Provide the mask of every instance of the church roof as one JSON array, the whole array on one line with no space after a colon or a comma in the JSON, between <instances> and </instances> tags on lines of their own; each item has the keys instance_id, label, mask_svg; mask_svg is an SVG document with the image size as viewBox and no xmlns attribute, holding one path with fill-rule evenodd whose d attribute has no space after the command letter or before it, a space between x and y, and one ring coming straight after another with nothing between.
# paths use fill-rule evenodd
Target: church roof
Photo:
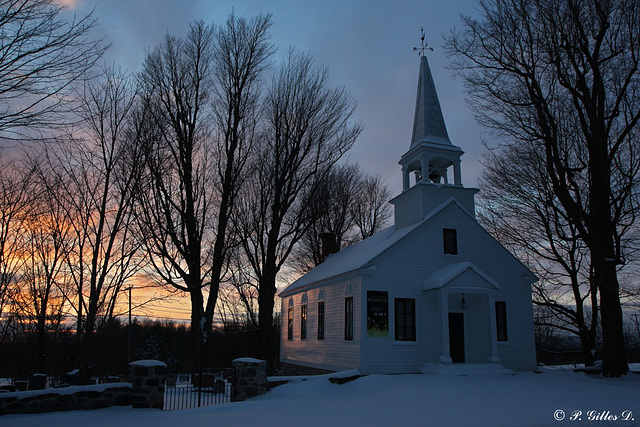
<instances>
[{"instance_id":1,"label":"church roof","mask_svg":"<svg viewBox=\"0 0 640 427\"><path fill-rule=\"evenodd\" d=\"M422 55L421 61L415 112L411 145L410 149L425 142L438 144L452 145L447 131L432 75L426 55Z\"/></svg>"},{"instance_id":2,"label":"church roof","mask_svg":"<svg viewBox=\"0 0 640 427\"><path fill-rule=\"evenodd\" d=\"M435 209L422 220L411 225L397 229L393 225L366 239L347 247L336 253L331 255L322 263L317 266L295 281L281 292L279 296L283 296L288 293L301 287L317 282L325 280L361 269L397 242L409 234L416 228L427 221L451 203L457 203L452 197Z\"/></svg>"}]
</instances>

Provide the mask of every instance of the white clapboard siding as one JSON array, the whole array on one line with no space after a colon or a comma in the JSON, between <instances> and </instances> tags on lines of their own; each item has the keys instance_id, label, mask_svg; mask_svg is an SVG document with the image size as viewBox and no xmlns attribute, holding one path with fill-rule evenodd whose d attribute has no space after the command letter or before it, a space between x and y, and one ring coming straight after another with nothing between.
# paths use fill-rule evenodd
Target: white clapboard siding
<instances>
[{"instance_id":1,"label":"white clapboard siding","mask_svg":"<svg viewBox=\"0 0 640 427\"><path fill-rule=\"evenodd\" d=\"M437 362L443 348L443 318L440 308L439 290L423 292L425 281L441 268L455 263L470 262L495 282L501 289L491 298L487 293L464 295L468 305L466 310L460 310L458 298L452 294L448 300L448 310L463 312L465 317L465 354L467 363L487 363L492 351L491 331L496 329L491 312L495 310L493 301L506 301L509 341L498 343L499 356L504 366L516 370L535 370L535 350L530 280L534 277L526 268L495 240L457 203L450 203L370 261L362 270L310 284L289 294L294 299L294 340L287 341L287 311L289 295L282 300L283 322L280 361L334 370L358 368L364 373L400 373L417 372L426 362ZM387 337L368 337L366 327L366 291L388 291L389 333ZM396 342L395 337L394 298L414 298L416 313L416 342ZM353 286L355 330L353 342L344 342L344 306L345 288L349 283ZM325 341L317 341L317 300L320 289L325 291ZM457 229L458 255L443 254L442 228ZM300 304L305 291L308 299L307 341L300 341ZM473 274L462 273L455 281L475 280Z\"/></svg>"}]
</instances>

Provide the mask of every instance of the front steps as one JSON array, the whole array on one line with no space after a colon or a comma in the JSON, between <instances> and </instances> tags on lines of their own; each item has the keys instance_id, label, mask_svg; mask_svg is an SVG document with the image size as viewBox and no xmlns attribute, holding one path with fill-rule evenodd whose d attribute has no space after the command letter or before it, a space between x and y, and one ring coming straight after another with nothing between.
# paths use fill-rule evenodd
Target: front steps
<instances>
[{"instance_id":1,"label":"front steps","mask_svg":"<svg viewBox=\"0 0 640 427\"><path fill-rule=\"evenodd\" d=\"M468 363L470 364L464 363L446 364L433 362L434 363L426 363L419 371L420 373L425 374L460 376L472 376L495 375L514 375L513 371L504 367L501 363Z\"/></svg>"}]
</instances>

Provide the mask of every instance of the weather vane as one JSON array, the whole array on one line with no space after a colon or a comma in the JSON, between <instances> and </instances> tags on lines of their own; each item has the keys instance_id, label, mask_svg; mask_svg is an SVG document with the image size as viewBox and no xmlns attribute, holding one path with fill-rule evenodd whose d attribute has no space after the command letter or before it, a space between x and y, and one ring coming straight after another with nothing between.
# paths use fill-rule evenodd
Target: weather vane
<instances>
[{"instance_id":1,"label":"weather vane","mask_svg":"<svg viewBox=\"0 0 640 427\"><path fill-rule=\"evenodd\" d=\"M418 51L418 55L420 56L424 56L425 49L426 50L434 51L433 50L433 48L428 46L425 41L425 37L424 28L421 28L421 47L414 47L413 49L414 51Z\"/></svg>"}]
</instances>

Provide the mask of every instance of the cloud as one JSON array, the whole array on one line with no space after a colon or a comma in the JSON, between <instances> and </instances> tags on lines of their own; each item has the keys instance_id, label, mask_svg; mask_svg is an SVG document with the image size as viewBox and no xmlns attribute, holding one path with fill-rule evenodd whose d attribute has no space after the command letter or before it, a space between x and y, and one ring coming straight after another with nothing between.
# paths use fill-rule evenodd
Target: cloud
<instances>
[{"instance_id":1,"label":"cloud","mask_svg":"<svg viewBox=\"0 0 640 427\"><path fill-rule=\"evenodd\" d=\"M63 6L69 9L74 10L76 9L83 4L83 0L53 0L53 3L58 5Z\"/></svg>"}]
</instances>

